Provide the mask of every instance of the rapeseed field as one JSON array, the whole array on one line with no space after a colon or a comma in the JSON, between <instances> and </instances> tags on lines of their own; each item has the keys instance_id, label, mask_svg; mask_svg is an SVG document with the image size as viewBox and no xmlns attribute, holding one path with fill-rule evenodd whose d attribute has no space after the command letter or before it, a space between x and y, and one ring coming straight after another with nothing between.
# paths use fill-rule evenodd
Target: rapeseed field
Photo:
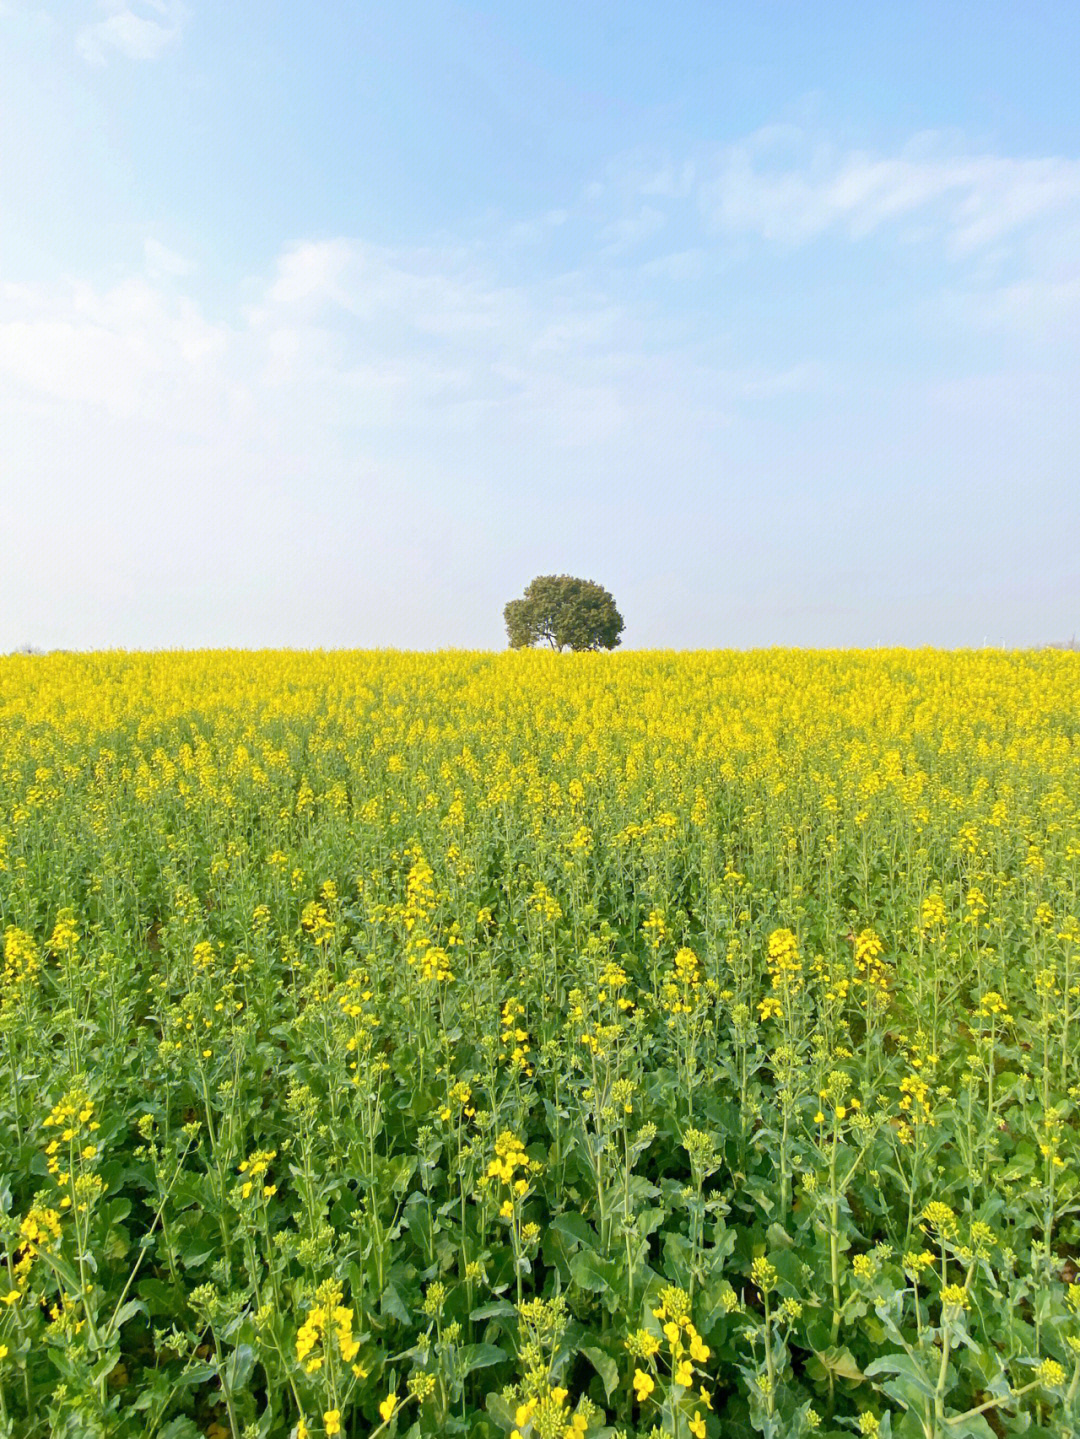
<instances>
[{"instance_id":1,"label":"rapeseed field","mask_svg":"<svg viewBox=\"0 0 1080 1439\"><path fill-rule=\"evenodd\" d=\"M0 1434L161 1439L476 1435L489 1439L872 1435L911 1439L1080 1435L1080 1194L1076 1116L1080 1075L1080 655L878 651L667 654L123 653L0 659L0 1243Z\"/></svg>"}]
</instances>

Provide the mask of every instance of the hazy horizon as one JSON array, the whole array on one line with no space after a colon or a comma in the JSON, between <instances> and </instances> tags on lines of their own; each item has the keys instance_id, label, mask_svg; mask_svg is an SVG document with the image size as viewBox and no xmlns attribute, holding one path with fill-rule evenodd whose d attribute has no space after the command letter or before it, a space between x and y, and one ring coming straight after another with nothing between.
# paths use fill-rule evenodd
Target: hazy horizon
<instances>
[{"instance_id":1,"label":"hazy horizon","mask_svg":"<svg viewBox=\"0 0 1080 1439\"><path fill-rule=\"evenodd\" d=\"M0 1L0 649L502 649L502 609L536 574L572 572L608 587L626 620L623 649L1031 648L1066 642L1080 630L1080 110L1074 100L1080 9L1064 4L859 6L686 7L422 3L366 15L340 3L269 16L249 3L210 7L202 0Z\"/></svg>"},{"instance_id":2,"label":"hazy horizon","mask_svg":"<svg viewBox=\"0 0 1080 1439\"><path fill-rule=\"evenodd\" d=\"M482 647L454 646L410 648L389 645L357 646L164 646L153 648L131 648L120 645L106 648L64 648L46 649L25 645L0 653L0 657L44 658L66 655L85 657L121 655L143 656L211 654L265 654L454 655L495 655L515 653L560 654L568 658L576 654L608 656L623 653L638 655L682 655L786 653L829 654L871 653L875 652L965 654L992 652L1004 654L1036 654L1050 651L1072 653L1080 650L1076 637L1067 640L1035 645L1006 646L989 642L979 645L942 646L870 645L860 647L805 645L717 646L636 646L620 645L609 651L555 651L540 643L530 649L511 651L507 645Z\"/></svg>"}]
</instances>

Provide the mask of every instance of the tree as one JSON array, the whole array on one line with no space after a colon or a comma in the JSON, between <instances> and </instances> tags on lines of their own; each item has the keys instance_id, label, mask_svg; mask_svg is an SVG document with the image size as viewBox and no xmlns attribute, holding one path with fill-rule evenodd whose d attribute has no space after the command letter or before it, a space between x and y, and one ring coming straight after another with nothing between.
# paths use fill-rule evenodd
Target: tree
<instances>
[{"instance_id":1,"label":"tree","mask_svg":"<svg viewBox=\"0 0 1080 1439\"><path fill-rule=\"evenodd\" d=\"M505 606L504 617L511 648L522 648L545 642L555 650L593 651L614 648L619 645L624 622L610 593L594 582L563 575L537 576L527 587L522 598L512 600Z\"/></svg>"}]
</instances>

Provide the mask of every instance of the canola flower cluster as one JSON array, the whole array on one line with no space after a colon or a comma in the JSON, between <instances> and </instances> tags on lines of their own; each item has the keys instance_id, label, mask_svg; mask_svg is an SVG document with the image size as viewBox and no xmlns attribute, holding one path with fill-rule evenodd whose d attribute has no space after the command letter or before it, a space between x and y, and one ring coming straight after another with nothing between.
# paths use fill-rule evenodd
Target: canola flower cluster
<instances>
[{"instance_id":1,"label":"canola flower cluster","mask_svg":"<svg viewBox=\"0 0 1080 1439\"><path fill-rule=\"evenodd\" d=\"M719 1439L728 1432L784 1439L820 1434L1080 1436L1080 660L1073 653L446 654L221 653L11 656L0 663L0 1434L112 1439L307 1439L475 1434L487 1439Z\"/></svg>"},{"instance_id":2,"label":"canola flower cluster","mask_svg":"<svg viewBox=\"0 0 1080 1439\"><path fill-rule=\"evenodd\" d=\"M323 1367L331 1333L335 1340L338 1354L347 1365L353 1362L360 1347L352 1332L354 1317L353 1310L342 1304L343 1293L341 1287L333 1281L327 1281L316 1294L317 1301L312 1307L296 1334L296 1357L308 1374L316 1374Z\"/></svg>"}]
</instances>

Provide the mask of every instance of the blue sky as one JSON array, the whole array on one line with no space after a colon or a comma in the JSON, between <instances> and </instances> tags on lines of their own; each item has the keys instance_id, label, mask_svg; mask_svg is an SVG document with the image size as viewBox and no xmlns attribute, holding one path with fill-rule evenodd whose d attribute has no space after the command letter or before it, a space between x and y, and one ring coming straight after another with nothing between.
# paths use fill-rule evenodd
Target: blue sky
<instances>
[{"instance_id":1,"label":"blue sky","mask_svg":"<svg viewBox=\"0 0 1080 1439\"><path fill-rule=\"evenodd\" d=\"M613 590L632 646L1040 644L1080 632L1080 112L1074 87L1080 11L1074 4L605 4L210 5L197 0L0 1L0 647L342 646L501 647L501 607L537 573L581 573Z\"/></svg>"}]
</instances>

